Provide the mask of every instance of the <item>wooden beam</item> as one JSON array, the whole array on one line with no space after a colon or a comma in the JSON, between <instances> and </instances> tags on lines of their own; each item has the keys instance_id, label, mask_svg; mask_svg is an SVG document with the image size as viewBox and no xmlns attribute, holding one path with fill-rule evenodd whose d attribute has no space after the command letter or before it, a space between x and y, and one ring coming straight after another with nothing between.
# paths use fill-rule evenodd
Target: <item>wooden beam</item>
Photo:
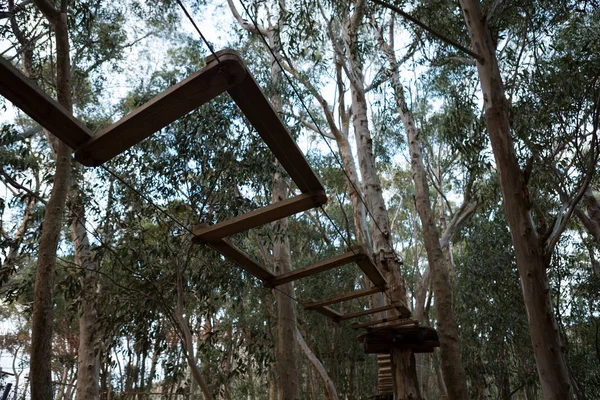
<instances>
[{"instance_id":1,"label":"wooden beam","mask_svg":"<svg viewBox=\"0 0 600 400\"><path fill-rule=\"evenodd\" d=\"M359 267L363 272L375 286L383 287L387 286L387 283L381 272L374 263L372 259L365 253L363 252L361 257L357 258L356 262Z\"/></svg>"},{"instance_id":2,"label":"wooden beam","mask_svg":"<svg viewBox=\"0 0 600 400\"><path fill-rule=\"evenodd\" d=\"M210 62L203 68L186 79L169 88L123 118L100 132L78 149L75 155L76 160L87 166L97 166L125 151L149 136L224 92L229 88L243 81L247 72L243 62L237 53L225 52L219 57L220 63L215 60Z\"/></svg>"},{"instance_id":3,"label":"wooden beam","mask_svg":"<svg viewBox=\"0 0 600 400\"><path fill-rule=\"evenodd\" d=\"M275 276L263 266L253 260L228 240L226 239L220 239L220 240L208 243L206 244L218 252L223 255L231 261L238 265L248 272L264 282L272 280Z\"/></svg>"},{"instance_id":4,"label":"wooden beam","mask_svg":"<svg viewBox=\"0 0 600 400\"><path fill-rule=\"evenodd\" d=\"M324 188L294 140L289 131L273 108L252 76L249 72L240 84L230 88L228 92L237 105L253 126L299 189L304 193L322 191Z\"/></svg>"},{"instance_id":5,"label":"wooden beam","mask_svg":"<svg viewBox=\"0 0 600 400\"><path fill-rule=\"evenodd\" d=\"M316 308L312 310L322 314L333 320L335 322L339 322L340 318L342 315L338 312L335 310L329 307L325 306L317 308Z\"/></svg>"},{"instance_id":6,"label":"wooden beam","mask_svg":"<svg viewBox=\"0 0 600 400\"><path fill-rule=\"evenodd\" d=\"M304 308L309 310L317 307L330 305L351 300L357 298L363 297L377 293L382 292L382 288L378 287L374 287L350 292L337 296L321 300L311 300L303 302Z\"/></svg>"},{"instance_id":7,"label":"wooden beam","mask_svg":"<svg viewBox=\"0 0 600 400\"><path fill-rule=\"evenodd\" d=\"M323 191L314 193L303 194L275 203L216 224L211 226L207 226L203 224L195 226L193 230L194 235L193 242L198 243L217 241L222 238L230 236L286 217L318 206L324 204L327 200L326 194Z\"/></svg>"},{"instance_id":8,"label":"wooden beam","mask_svg":"<svg viewBox=\"0 0 600 400\"><path fill-rule=\"evenodd\" d=\"M382 312L390 310L396 308L396 304L389 304L391 305L387 305L371 309L365 310L360 311L343 315L341 315L340 320L341 321L360 317L380 312Z\"/></svg>"},{"instance_id":9,"label":"wooden beam","mask_svg":"<svg viewBox=\"0 0 600 400\"><path fill-rule=\"evenodd\" d=\"M354 262L357 256L354 251L350 251L343 254L300 268L276 276L276 278L270 283L274 286L278 286L293 281L313 275Z\"/></svg>"},{"instance_id":10,"label":"wooden beam","mask_svg":"<svg viewBox=\"0 0 600 400\"><path fill-rule=\"evenodd\" d=\"M0 94L3 96L62 141L72 148L76 148L89 140L92 136L91 132L67 110L43 91L4 58L0 57Z\"/></svg>"},{"instance_id":11,"label":"wooden beam","mask_svg":"<svg viewBox=\"0 0 600 400\"><path fill-rule=\"evenodd\" d=\"M390 318L385 318L378 320L370 321L362 323L356 323L352 324L352 328L354 329L367 328L380 324L405 319L406 317L399 315L400 316L388 317ZM407 320L406 322L405 320L406 325L417 324L415 321L411 320Z\"/></svg>"}]
</instances>

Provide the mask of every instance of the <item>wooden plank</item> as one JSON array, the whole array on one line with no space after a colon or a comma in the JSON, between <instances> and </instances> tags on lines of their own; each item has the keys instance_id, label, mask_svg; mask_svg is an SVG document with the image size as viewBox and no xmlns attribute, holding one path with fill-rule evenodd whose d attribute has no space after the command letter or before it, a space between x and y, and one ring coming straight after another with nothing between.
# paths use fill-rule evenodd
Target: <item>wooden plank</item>
<instances>
[{"instance_id":1,"label":"wooden plank","mask_svg":"<svg viewBox=\"0 0 600 400\"><path fill-rule=\"evenodd\" d=\"M92 136L91 132L67 110L43 91L29 79L2 57L0 57L0 94L6 98L15 105L62 141L72 148L76 148L89 140Z\"/></svg>"},{"instance_id":2,"label":"wooden plank","mask_svg":"<svg viewBox=\"0 0 600 400\"><path fill-rule=\"evenodd\" d=\"M330 305L335 304L370 295L381 292L386 289L378 287L369 288L350 292L344 294L321 300L311 300L303 302L304 308L309 310L317 307Z\"/></svg>"},{"instance_id":3,"label":"wooden plank","mask_svg":"<svg viewBox=\"0 0 600 400\"><path fill-rule=\"evenodd\" d=\"M317 308L316 308L312 310L322 314L333 320L335 322L339 322L341 315L340 313L333 309L329 307L325 306Z\"/></svg>"},{"instance_id":4,"label":"wooden plank","mask_svg":"<svg viewBox=\"0 0 600 400\"><path fill-rule=\"evenodd\" d=\"M328 259L326 259L310 265L287 272L276 276L272 283L273 286L278 286L293 281L313 275L348 264L355 261L356 257L355 252L351 251Z\"/></svg>"},{"instance_id":5,"label":"wooden plank","mask_svg":"<svg viewBox=\"0 0 600 400\"><path fill-rule=\"evenodd\" d=\"M326 194L322 191L320 192L303 194L275 203L216 224L211 226L207 226L203 224L195 226L193 230L194 235L193 240L194 243L201 243L215 241L251 229L324 204L327 200Z\"/></svg>"},{"instance_id":6,"label":"wooden plank","mask_svg":"<svg viewBox=\"0 0 600 400\"><path fill-rule=\"evenodd\" d=\"M372 260L367 254L363 253L361 257L357 259L356 263L363 272L375 286L383 287L387 286L387 283L381 272L377 267Z\"/></svg>"},{"instance_id":7,"label":"wooden plank","mask_svg":"<svg viewBox=\"0 0 600 400\"><path fill-rule=\"evenodd\" d=\"M125 117L103 130L78 149L75 155L76 160L87 166L97 166L125 151L164 127L244 80L247 71L242 60L237 53L227 50L220 52L219 61L212 60L202 69L158 95Z\"/></svg>"},{"instance_id":8,"label":"wooden plank","mask_svg":"<svg viewBox=\"0 0 600 400\"><path fill-rule=\"evenodd\" d=\"M220 240L208 243L206 244L233 262L241 267L249 273L262 280L263 282L272 280L275 276L263 266L253 260L228 240L226 239L220 239Z\"/></svg>"},{"instance_id":9,"label":"wooden plank","mask_svg":"<svg viewBox=\"0 0 600 400\"><path fill-rule=\"evenodd\" d=\"M405 317L401 315L397 316L371 321L366 322L362 323L356 323L352 324L352 328L354 329L367 328L376 325L388 322L391 322L407 318ZM413 320L409 320L405 322L408 324L416 324Z\"/></svg>"},{"instance_id":10,"label":"wooden plank","mask_svg":"<svg viewBox=\"0 0 600 400\"><path fill-rule=\"evenodd\" d=\"M392 304L391 305L387 305L371 309L365 310L360 311L343 315L341 315L340 320L341 321L356 318L363 316L372 314L389 310L396 308L396 305Z\"/></svg>"},{"instance_id":11,"label":"wooden plank","mask_svg":"<svg viewBox=\"0 0 600 400\"><path fill-rule=\"evenodd\" d=\"M250 73L247 73L244 80L239 84L229 89L229 93L237 105L253 126L299 189L304 193L316 192L324 190L323 186L310 166L287 128L269 102Z\"/></svg>"}]
</instances>

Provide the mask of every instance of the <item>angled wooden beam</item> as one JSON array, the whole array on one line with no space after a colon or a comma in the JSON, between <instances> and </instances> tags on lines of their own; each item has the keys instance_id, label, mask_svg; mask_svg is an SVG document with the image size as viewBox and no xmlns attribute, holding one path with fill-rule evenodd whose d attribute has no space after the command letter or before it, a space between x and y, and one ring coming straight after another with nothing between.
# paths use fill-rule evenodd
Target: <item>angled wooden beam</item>
<instances>
[{"instance_id":1,"label":"angled wooden beam","mask_svg":"<svg viewBox=\"0 0 600 400\"><path fill-rule=\"evenodd\" d=\"M289 131L271 105L250 73L248 73L240 84L230 88L228 92L237 105L256 130L299 189L304 193L314 192L324 190L323 186L303 155Z\"/></svg>"},{"instance_id":2,"label":"angled wooden beam","mask_svg":"<svg viewBox=\"0 0 600 400\"><path fill-rule=\"evenodd\" d=\"M338 312L335 310L331 308L326 306L322 306L314 309L312 310L322 314L331 319L335 322L339 322L342 315Z\"/></svg>"},{"instance_id":3,"label":"angled wooden beam","mask_svg":"<svg viewBox=\"0 0 600 400\"><path fill-rule=\"evenodd\" d=\"M348 264L355 261L357 256L355 251L350 251L343 254L317 262L313 264L278 275L276 277L271 283L274 286L278 286L293 281L313 275Z\"/></svg>"},{"instance_id":4,"label":"angled wooden beam","mask_svg":"<svg viewBox=\"0 0 600 400\"><path fill-rule=\"evenodd\" d=\"M353 291L337 296L321 300L311 300L303 302L304 308L308 310L313 309L317 307L326 306L338 303L347 301L358 298L363 297L377 293L382 292L382 288L378 287L373 287L365 289Z\"/></svg>"},{"instance_id":5,"label":"angled wooden beam","mask_svg":"<svg viewBox=\"0 0 600 400\"><path fill-rule=\"evenodd\" d=\"M233 86L243 81L247 73L243 62L237 53L231 52L225 52L219 56L220 63L215 60L208 62L204 68L158 95L125 117L103 130L78 149L75 155L76 160L87 166L97 166L118 155L169 124L217 96Z\"/></svg>"},{"instance_id":6,"label":"angled wooden beam","mask_svg":"<svg viewBox=\"0 0 600 400\"><path fill-rule=\"evenodd\" d=\"M327 200L325 193L322 191L315 193L303 194L272 204L216 224L208 227L204 224L195 226L193 230L194 235L193 242L198 243L211 242L257 227L324 204Z\"/></svg>"},{"instance_id":7,"label":"angled wooden beam","mask_svg":"<svg viewBox=\"0 0 600 400\"><path fill-rule=\"evenodd\" d=\"M391 305L387 305L371 309L359 311L357 312L341 315L340 320L340 321L357 318L363 316L390 310L396 308L396 304L389 304Z\"/></svg>"},{"instance_id":8,"label":"angled wooden beam","mask_svg":"<svg viewBox=\"0 0 600 400\"><path fill-rule=\"evenodd\" d=\"M243 252L229 241L226 239L222 239L207 244L209 246L248 272L264 282L272 280L275 276L263 266L250 258Z\"/></svg>"},{"instance_id":9,"label":"angled wooden beam","mask_svg":"<svg viewBox=\"0 0 600 400\"><path fill-rule=\"evenodd\" d=\"M375 286L383 287L387 286L387 282L371 258L364 252L361 257L356 260L357 265Z\"/></svg>"},{"instance_id":10,"label":"angled wooden beam","mask_svg":"<svg viewBox=\"0 0 600 400\"><path fill-rule=\"evenodd\" d=\"M89 140L92 136L91 132L67 110L43 91L29 79L2 57L0 57L0 94L6 98L37 122L66 144L72 148L76 148Z\"/></svg>"},{"instance_id":11,"label":"angled wooden beam","mask_svg":"<svg viewBox=\"0 0 600 400\"><path fill-rule=\"evenodd\" d=\"M356 323L352 324L352 328L354 329L367 328L380 324L404 319L407 317L400 315L392 317L361 323ZM411 324L417 325L416 321L411 320L407 320L402 322L398 323L400 324L412 325Z\"/></svg>"}]
</instances>

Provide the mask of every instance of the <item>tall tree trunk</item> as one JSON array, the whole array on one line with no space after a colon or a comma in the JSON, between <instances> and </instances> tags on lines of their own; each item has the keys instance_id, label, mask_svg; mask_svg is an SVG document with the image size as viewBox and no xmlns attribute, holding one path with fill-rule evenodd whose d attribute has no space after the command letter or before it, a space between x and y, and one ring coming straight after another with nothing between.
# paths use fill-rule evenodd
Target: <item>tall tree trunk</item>
<instances>
[{"instance_id":1,"label":"tall tree trunk","mask_svg":"<svg viewBox=\"0 0 600 400\"><path fill-rule=\"evenodd\" d=\"M468 399L466 376L462 362L458 329L453 312L452 303L453 303L447 262L440 244L440 236L435 223L430 201L426 170L423 161L418 133L412 113L409 109L405 98L404 89L400 81L398 65L394 51L389 44L381 43L390 65L391 80L396 102L405 130L410 153L411 167L416 196L415 203L421 222L425 245L435 298L434 304L436 309L437 327L440 337L440 348L444 380L448 391L449 399Z\"/></svg>"},{"instance_id":2,"label":"tall tree trunk","mask_svg":"<svg viewBox=\"0 0 600 400\"><path fill-rule=\"evenodd\" d=\"M31 400L51 400L53 395L51 366L52 352L54 285L54 273L56 265L56 253L61 231L63 215L70 183L71 169L71 150L66 144L59 142L57 147L56 168L53 187L46 209L38 251L38 259L36 265L36 272L32 321L32 340L30 370L31 388ZM72 103L70 79L70 65L66 2L63 9L57 10L45 0L35 0L36 4L45 15L55 32L56 42L57 73L56 84L58 102L66 109L72 113Z\"/></svg>"},{"instance_id":3,"label":"tall tree trunk","mask_svg":"<svg viewBox=\"0 0 600 400\"><path fill-rule=\"evenodd\" d=\"M93 257L85 227L85 211L78 188L75 184L71 191L72 201L71 208L72 222L71 227L75 253L75 261L84 271L81 281L82 289L80 308L78 362L77 381L76 400L98 399L100 395L99 380L100 367L99 352L97 315L95 301L97 286L96 264Z\"/></svg>"},{"instance_id":4,"label":"tall tree trunk","mask_svg":"<svg viewBox=\"0 0 600 400\"><path fill-rule=\"evenodd\" d=\"M277 387L277 400L297 400L299 384L297 361L297 349L296 340L289 340L295 337L296 327L296 307L293 298L293 282L279 286L275 293L277 308L276 358L277 374L278 378ZM275 240L273 247L275 274L278 275L291 271L291 259L287 219L281 219L274 224L274 236ZM274 203L288 199L288 186L283 177L276 172L274 178L272 195Z\"/></svg>"},{"instance_id":5,"label":"tall tree trunk","mask_svg":"<svg viewBox=\"0 0 600 400\"><path fill-rule=\"evenodd\" d=\"M472 47L479 55L481 60L476 63L483 93L487 130L490 137L503 196L505 212L512 237L522 288L536 364L541 386L545 399L567 399L571 397L571 386L557 327L552 308L546 270L550 261L532 219L530 200L525 188L526 183L517 159L511 135L508 115L507 102L491 36L478 0L459 0L471 39Z\"/></svg>"},{"instance_id":6,"label":"tall tree trunk","mask_svg":"<svg viewBox=\"0 0 600 400\"><path fill-rule=\"evenodd\" d=\"M401 262L397 259L389 242L390 228L389 218L383 197L380 180L376 170L372 141L368 121L366 95L361 57L358 44L358 31L364 16L365 4L363 0L358 0L355 5L355 9L343 29L343 37L348 57L349 76L352 102L353 125L357 144L357 152L365 197L372 215L372 244L378 265L383 272L390 287L389 292L392 301L398 301L403 304L407 305L407 300L404 280L400 274ZM392 373L394 384L394 397L400 399L421 399L416 370L414 355L411 350L392 349Z\"/></svg>"}]
</instances>

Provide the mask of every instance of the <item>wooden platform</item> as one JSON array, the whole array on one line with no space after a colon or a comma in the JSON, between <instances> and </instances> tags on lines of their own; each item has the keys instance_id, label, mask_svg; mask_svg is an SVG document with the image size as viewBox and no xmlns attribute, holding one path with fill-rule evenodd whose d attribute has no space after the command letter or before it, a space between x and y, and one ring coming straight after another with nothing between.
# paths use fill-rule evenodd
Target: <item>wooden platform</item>
<instances>
[{"instance_id":1,"label":"wooden platform","mask_svg":"<svg viewBox=\"0 0 600 400\"><path fill-rule=\"evenodd\" d=\"M359 340L363 343L365 353L389 354L393 348L410 349L415 353L433 352L434 348L440 346L439 337L436 330L430 327L423 327L412 325L398 324L395 325L372 328L366 333L359 336Z\"/></svg>"}]
</instances>

